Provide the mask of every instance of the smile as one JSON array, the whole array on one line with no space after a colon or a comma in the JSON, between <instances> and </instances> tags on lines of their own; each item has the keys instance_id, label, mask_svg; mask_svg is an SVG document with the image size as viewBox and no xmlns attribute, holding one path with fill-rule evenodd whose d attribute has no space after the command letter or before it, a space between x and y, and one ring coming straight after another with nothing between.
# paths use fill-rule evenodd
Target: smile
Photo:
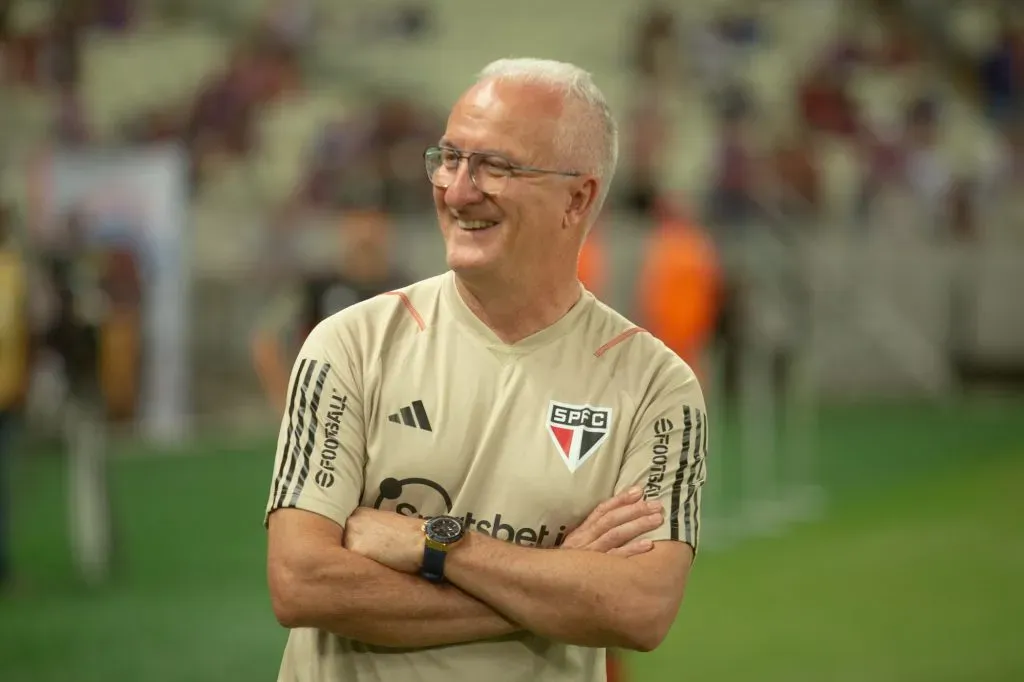
<instances>
[{"instance_id":1,"label":"smile","mask_svg":"<svg viewBox=\"0 0 1024 682\"><path fill-rule=\"evenodd\" d=\"M458 220L457 223L460 229L468 231L475 231L484 230L493 227L499 223L495 221L473 220L474 221Z\"/></svg>"}]
</instances>

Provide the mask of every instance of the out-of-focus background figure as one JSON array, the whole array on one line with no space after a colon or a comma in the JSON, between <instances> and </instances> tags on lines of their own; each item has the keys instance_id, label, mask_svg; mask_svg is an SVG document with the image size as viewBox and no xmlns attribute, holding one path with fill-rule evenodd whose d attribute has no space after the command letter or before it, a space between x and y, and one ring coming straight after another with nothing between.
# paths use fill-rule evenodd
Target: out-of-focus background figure
<instances>
[{"instance_id":1,"label":"out-of-focus background figure","mask_svg":"<svg viewBox=\"0 0 1024 682\"><path fill-rule=\"evenodd\" d=\"M10 573L10 548L11 524L10 517L12 445L16 419L24 402L28 381L30 338L28 306L28 274L24 256L16 242L10 208L0 203L0 590L6 588Z\"/></svg>"},{"instance_id":2,"label":"out-of-focus background figure","mask_svg":"<svg viewBox=\"0 0 1024 682\"><path fill-rule=\"evenodd\" d=\"M114 316L121 312L107 265L109 252L98 245L85 215L73 210L65 216L63 223L40 254L42 276L37 294L49 298L49 314L42 324L40 352L53 360L63 389L53 423L66 452L68 467L68 502L69 532L74 557L83 578L93 584L106 580L111 569L112 527L107 468L107 424L109 413L102 369L112 360L104 348L108 340L105 336L125 333L109 325L121 324ZM124 367L130 372L136 358L131 347L123 343L117 350Z\"/></svg>"},{"instance_id":3,"label":"out-of-focus background figure","mask_svg":"<svg viewBox=\"0 0 1024 682\"><path fill-rule=\"evenodd\" d=\"M699 371L713 418L701 550L683 617L657 652L622 659L630 680L884 680L1024 680L1020 635L1020 488L1024 483L1024 323L1019 288L1024 259L1024 12L1012 0L671 0L613 3L527 0L478 6L458 0L221 0L0 0L0 197L7 234L0 255L0 559L7 587L0 598L0 680L265 680L276 669L283 636L267 604L261 507L280 409L283 370L312 324L355 301L441 271L445 263L421 156L444 130L444 115L478 65L509 54L565 59L591 70L619 120L621 156L608 201L581 255L580 278L595 294L662 338ZM86 313L87 325L67 323L71 309Z\"/></svg>"},{"instance_id":4,"label":"out-of-focus background figure","mask_svg":"<svg viewBox=\"0 0 1024 682\"><path fill-rule=\"evenodd\" d=\"M405 273L393 260L391 225L389 216L376 205L347 207L342 210L336 229L340 249L327 251L327 262L314 266L287 271L273 281L276 290L253 331L252 350L254 365L270 403L276 411L284 413L288 379L295 356L306 337L319 322L352 305L412 283L414 279ZM294 237L286 233L279 239L288 240ZM281 253L276 252L274 256L280 259Z\"/></svg>"}]
</instances>

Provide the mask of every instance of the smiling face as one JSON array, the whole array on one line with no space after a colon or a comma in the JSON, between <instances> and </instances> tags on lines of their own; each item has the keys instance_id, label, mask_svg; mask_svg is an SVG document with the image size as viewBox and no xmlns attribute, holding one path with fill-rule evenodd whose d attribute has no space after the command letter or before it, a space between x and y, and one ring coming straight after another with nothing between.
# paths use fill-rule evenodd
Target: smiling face
<instances>
[{"instance_id":1,"label":"smiling face","mask_svg":"<svg viewBox=\"0 0 1024 682\"><path fill-rule=\"evenodd\" d=\"M483 194L472 182L468 161L462 160L449 187L432 189L440 227L445 241L448 265L462 277L495 277L506 282L519 281L547 282L568 272L575 277L576 260L589 211L596 196L597 182L594 178L523 172L513 172L504 190L496 196ZM552 87L521 82L488 80L474 86L455 104L440 145L464 152L483 152L504 157L512 164L564 171L576 171L569 159L559 158L556 149L558 128L564 106L562 96Z\"/></svg>"}]
</instances>

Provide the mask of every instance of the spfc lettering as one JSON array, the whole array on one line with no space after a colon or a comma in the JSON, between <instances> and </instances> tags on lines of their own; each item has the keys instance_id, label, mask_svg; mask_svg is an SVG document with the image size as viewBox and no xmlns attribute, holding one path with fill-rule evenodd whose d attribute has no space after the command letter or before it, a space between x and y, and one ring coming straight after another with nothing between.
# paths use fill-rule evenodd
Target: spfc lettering
<instances>
[{"instance_id":1,"label":"spfc lettering","mask_svg":"<svg viewBox=\"0 0 1024 682\"><path fill-rule=\"evenodd\" d=\"M571 472L575 472L583 463L593 455L609 435L612 415L612 409L587 405L575 405L550 401L547 424L548 430L564 462Z\"/></svg>"}]
</instances>

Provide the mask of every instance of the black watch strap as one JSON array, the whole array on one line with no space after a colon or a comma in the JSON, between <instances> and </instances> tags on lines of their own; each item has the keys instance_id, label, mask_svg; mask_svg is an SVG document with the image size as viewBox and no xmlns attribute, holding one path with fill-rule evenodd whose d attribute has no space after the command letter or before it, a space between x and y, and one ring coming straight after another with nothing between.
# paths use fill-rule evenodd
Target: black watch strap
<instances>
[{"instance_id":1,"label":"black watch strap","mask_svg":"<svg viewBox=\"0 0 1024 682\"><path fill-rule=\"evenodd\" d=\"M422 565L420 573L422 577L432 582L439 583L444 582L444 566L447 553L441 550L427 546L425 547Z\"/></svg>"}]
</instances>

